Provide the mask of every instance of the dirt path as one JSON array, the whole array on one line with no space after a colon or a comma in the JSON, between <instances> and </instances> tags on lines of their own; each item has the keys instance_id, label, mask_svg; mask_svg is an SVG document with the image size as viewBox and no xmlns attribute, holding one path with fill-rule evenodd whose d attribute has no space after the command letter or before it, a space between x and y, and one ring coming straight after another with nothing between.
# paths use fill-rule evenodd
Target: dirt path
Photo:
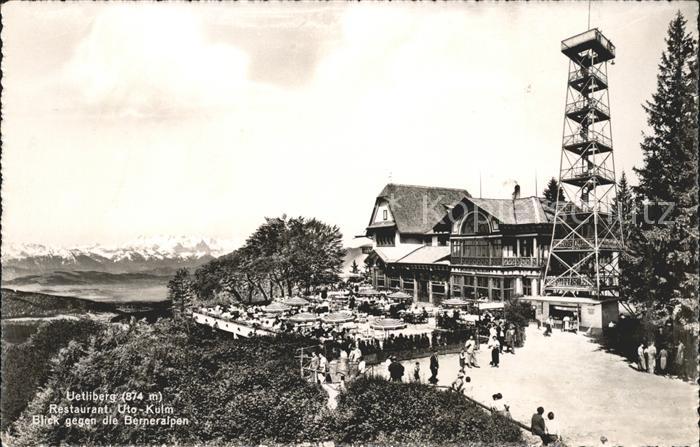
<instances>
[{"instance_id":1,"label":"dirt path","mask_svg":"<svg viewBox=\"0 0 700 447\"><path fill-rule=\"evenodd\" d=\"M609 445L698 445L697 408L698 386L675 379L638 372L621 357L600 350L599 346L583 335L555 331L552 337L543 337L535 327L528 328L526 345L514 354L502 354L500 368L489 367L490 355L483 346L477 357L481 368L467 370L473 384L473 398L489 406L494 393L501 393L515 419L527 423L538 406L554 412L566 442L570 445L598 445L602 434L609 439ZM440 356L439 385L449 385L457 375L458 367L457 354ZM428 359L420 359L424 383L428 377ZM411 371L416 360L404 362L407 371ZM380 374L387 374L380 368Z\"/></svg>"}]
</instances>

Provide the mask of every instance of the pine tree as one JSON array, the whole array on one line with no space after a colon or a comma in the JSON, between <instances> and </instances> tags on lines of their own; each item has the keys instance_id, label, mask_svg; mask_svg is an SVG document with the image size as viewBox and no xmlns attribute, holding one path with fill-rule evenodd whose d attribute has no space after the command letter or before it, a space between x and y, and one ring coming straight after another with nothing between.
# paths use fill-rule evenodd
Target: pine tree
<instances>
[{"instance_id":1,"label":"pine tree","mask_svg":"<svg viewBox=\"0 0 700 447\"><path fill-rule=\"evenodd\" d=\"M189 271L185 268L179 268L173 278L168 283L168 297L171 301L173 310L176 315L184 316L185 310L189 305L192 298L193 283Z\"/></svg>"},{"instance_id":2,"label":"pine tree","mask_svg":"<svg viewBox=\"0 0 700 447\"><path fill-rule=\"evenodd\" d=\"M548 183L543 193L544 198L551 204L555 204L557 201L557 196L559 201L564 201L565 197L563 191L559 189L559 185L556 179L553 176Z\"/></svg>"},{"instance_id":3,"label":"pine tree","mask_svg":"<svg viewBox=\"0 0 700 447\"><path fill-rule=\"evenodd\" d=\"M662 55L657 80L657 90L645 106L651 131L645 136L641 147L644 158L643 166L635 170L639 178L639 184L635 189L641 220L632 229L628 246L629 252L625 264L633 267L624 274L629 275L636 296L631 297L645 308L654 311L657 316L668 316L689 300L696 300L698 283L697 220L698 205L697 170L698 157L697 94L697 43L686 30L686 21L679 12L670 24L666 41L667 47Z\"/></svg>"},{"instance_id":4,"label":"pine tree","mask_svg":"<svg viewBox=\"0 0 700 447\"><path fill-rule=\"evenodd\" d=\"M613 201L613 210L615 214L615 217L621 220L620 224L623 236L623 241L627 241L630 235L631 227L636 220L636 207L633 194L632 189L627 180L626 174L623 170L617 188L616 196Z\"/></svg>"}]
</instances>

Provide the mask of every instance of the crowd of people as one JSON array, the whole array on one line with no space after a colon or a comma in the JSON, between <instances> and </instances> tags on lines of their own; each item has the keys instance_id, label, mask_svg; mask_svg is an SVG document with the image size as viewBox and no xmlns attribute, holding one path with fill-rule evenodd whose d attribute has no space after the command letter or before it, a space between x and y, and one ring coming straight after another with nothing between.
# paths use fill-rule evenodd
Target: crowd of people
<instances>
[{"instance_id":1,"label":"crowd of people","mask_svg":"<svg viewBox=\"0 0 700 447\"><path fill-rule=\"evenodd\" d=\"M647 342L643 340L637 349L638 358L637 363L638 370L652 374L659 374L663 375L671 373L675 373L684 378L685 374L685 347L681 340L675 347L670 344L662 344L658 349L655 341Z\"/></svg>"}]
</instances>

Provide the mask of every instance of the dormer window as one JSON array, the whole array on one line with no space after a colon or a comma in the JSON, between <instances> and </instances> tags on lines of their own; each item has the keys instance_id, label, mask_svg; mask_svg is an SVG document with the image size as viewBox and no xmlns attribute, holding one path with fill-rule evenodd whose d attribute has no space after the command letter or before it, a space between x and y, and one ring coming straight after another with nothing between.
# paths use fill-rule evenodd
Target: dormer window
<instances>
[{"instance_id":1,"label":"dormer window","mask_svg":"<svg viewBox=\"0 0 700 447\"><path fill-rule=\"evenodd\" d=\"M384 221L388 220L388 212L385 208L382 212L383 219Z\"/></svg>"}]
</instances>

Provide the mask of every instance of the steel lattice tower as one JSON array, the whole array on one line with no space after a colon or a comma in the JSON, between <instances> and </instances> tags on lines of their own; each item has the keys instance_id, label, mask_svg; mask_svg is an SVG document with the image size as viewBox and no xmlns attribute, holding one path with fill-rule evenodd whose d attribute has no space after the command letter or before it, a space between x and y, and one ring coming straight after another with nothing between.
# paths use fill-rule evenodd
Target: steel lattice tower
<instances>
[{"instance_id":1,"label":"steel lattice tower","mask_svg":"<svg viewBox=\"0 0 700 447\"><path fill-rule=\"evenodd\" d=\"M561 50L569 59L569 66L560 163L559 183L560 199L556 204L552 239L545 273L544 292L551 295L586 297L601 299L619 297L619 255L623 246L620 215L613 205L617 187L614 164L610 116L607 66L615 57L615 46L597 29L592 29L561 42Z\"/></svg>"}]
</instances>

